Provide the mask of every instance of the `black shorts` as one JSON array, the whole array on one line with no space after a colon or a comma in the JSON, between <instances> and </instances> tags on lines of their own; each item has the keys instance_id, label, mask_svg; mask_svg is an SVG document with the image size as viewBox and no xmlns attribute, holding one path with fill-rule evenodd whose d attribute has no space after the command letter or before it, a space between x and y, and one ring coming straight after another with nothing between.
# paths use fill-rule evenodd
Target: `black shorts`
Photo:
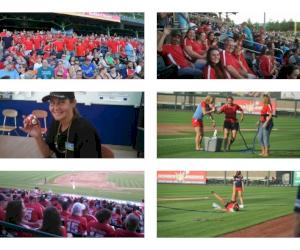
<instances>
[{"instance_id":1,"label":"black shorts","mask_svg":"<svg viewBox=\"0 0 300 250\"><path fill-rule=\"evenodd\" d=\"M239 123L237 122L224 121L223 129L224 128L225 130L225 128L229 130L234 130L238 131L239 129Z\"/></svg>"}]
</instances>

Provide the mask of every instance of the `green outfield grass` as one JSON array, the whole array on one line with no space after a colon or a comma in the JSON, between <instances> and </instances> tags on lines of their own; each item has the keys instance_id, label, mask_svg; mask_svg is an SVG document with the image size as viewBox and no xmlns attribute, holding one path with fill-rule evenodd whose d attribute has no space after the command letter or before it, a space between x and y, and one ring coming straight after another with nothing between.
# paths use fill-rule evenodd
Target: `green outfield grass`
<instances>
[{"instance_id":1,"label":"green outfield grass","mask_svg":"<svg viewBox=\"0 0 300 250\"><path fill-rule=\"evenodd\" d=\"M125 188L122 190L114 190L110 191L91 188L77 187L74 191L71 186L69 187L60 186L53 184L53 180L57 177L65 174L69 174L70 172L42 171L0 171L0 187L15 188L32 189L35 187L39 187L41 190L46 191L52 190L55 193L66 193L100 197L113 199L117 199L135 201L141 201L144 197L144 177L142 173L136 173L110 172L108 175L108 181L115 183L119 187ZM47 179L47 184L44 184L45 176Z\"/></svg>"},{"instance_id":2,"label":"green outfield grass","mask_svg":"<svg viewBox=\"0 0 300 250\"><path fill-rule=\"evenodd\" d=\"M255 143L255 155L254 153L242 151L246 149L245 145L240 135L238 134L237 138L231 148L231 152L203 152L195 151L194 140L195 133L191 124L191 121L193 113L185 111L158 111L158 115L157 119L158 125L163 124L190 126L190 131L183 131L179 134L159 134L157 137L157 147L158 157L163 158L230 158L234 157L239 158L254 158L259 157L258 155L259 145L257 139ZM271 136L271 157L279 158L292 157L300 157L300 118L285 116L279 116L278 118L274 118L274 127ZM252 147L256 132L256 121L258 120L258 116L246 115L244 121L240 123L242 133L249 147ZM218 127L218 136L222 136L222 128L224 119L224 115L215 115L215 119ZM208 118L204 118L204 124L207 126L211 126L211 122ZM213 133L212 131L208 131L203 135L211 137ZM246 131L250 129L252 131Z\"/></svg>"},{"instance_id":3,"label":"green outfield grass","mask_svg":"<svg viewBox=\"0 0 300 250\"><path fill-rule=\"evenodd\" d=\"M231 197L232 186L219 186L168 184L158 184L157 222L158 237L215 237L266 221L285 215L292 213L296 196L296 188L292 187L246 187L245 197L245 208L239 212L231 213L227 213L216 211L212 208L212 203L217 202L211 193L212 190L216 192L229 201Z\"/></svg>"}]
</instances>

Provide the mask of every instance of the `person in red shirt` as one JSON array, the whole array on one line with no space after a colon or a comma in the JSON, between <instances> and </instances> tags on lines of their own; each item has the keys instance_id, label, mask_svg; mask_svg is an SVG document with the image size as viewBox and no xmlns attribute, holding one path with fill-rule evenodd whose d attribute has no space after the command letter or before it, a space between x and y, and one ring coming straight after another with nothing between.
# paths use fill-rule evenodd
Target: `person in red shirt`
<instances>
[{"instance_id":1,"label":"person in red shirt","mask_svg":"<svg viewBox=\"0 0 300 250\"><path fill-rule=\"evenodd\" d=\"M263 95L263 106L261 110L259 122L258 120L257 124L259 128L258 129L258 139L261 147L261 151L260 155L264 157L268 157L269 156L270 144L270 136L273 126L274 126L272 117L273 115L273 110L271 102L271 99L269 95Z\"/></svg>"},{"instance_id":2,"label":"person in red shirt","mask_svg":"<svg viewBox=\"0 0 300 250\"><path fill-rule=\"evenodd\" d=\"M53 49L54 49L56 53L56 57L59 59L61 59L61 57L64 51L64 46L65 48L64 42L62 36L59 36L57 40L53 42Z\"/></svg>"},{"instance_id":3,"label":"person in red shirt","mask_svg":"<svg viewBox=\"0 0 300 250\"><path fill-rule=\"evenodd\" d=\"M14 200L7 203L6 214L5 221L9 223L24 227L24 228L30 228L28 226L24 224L23 220L24 214L24 210L25 208L23 202L20 200ZM15 231L11 229L6 229L7 232L15 237L32 237L32 235L31 234L18 231Z\"/></svg>"},{"instance_id":4,"label":"person in red shirt","mask_svg":"<svg viewBox=\"0 0 300 250\"><path fill-rule=\"evenodd\" d=\"M206 52L205 54L206 49L203 45L198 43L195 39L195 31L191 29L189 30L188 30L184 39L184 41L183 46L186 57L191 61L199 63L206 64ZM204 50L204 54L203 52Z\"/></svg>"},{"instance_id":5,"label":"person in red shirt","mask_svg":"<svg viewBox=\"0 0 300 250\"><path fill-rule=\"evenodd\" d=\"M29 202L25 204L25 214L24 216L25 220L29 222L28 225L30 225L32 227L37 227L40 225L41 221L43 218L43 211L42 207L37 201L37 199L36 194L30 194L29 198Z\"/></svg>"},{"instance_id":6,"label":"person in red shirt","mask_svg":"<svg viewBox=\"0 0 300 250\"><path fill-rule=\"evenodd\" d=\"M231 146L235 140L239 129L239 122L236 116L237 116L237 111L240 111L241 113L240 121L243 121L244 116L243 109L238 105L234 103L234 100L232 96L228 96L226 99L227 103L220 108L218 112L220 115L220 113L224 113L225 114L225 118L223 127L224 137L224 151L229 151Z\"/></svg>"},{"instance_id":7,"label":"person in red shirt","mask_svg":"<svg viewBox=\"0 0 300 250\"><path fill-rule=\"evenodd\" d=\"M139 222L140 222L138 217L132 213L126 217L125 224L125 229L117 229L116 232L116 237L144 237L144 234L142 233L137 232L139 224Z\"/></svg>"},{"instance_id":8,"label":"person in red shirt","mask_svg":"<svg viewBox=\"0 0 300 250\"><path fill-rule=\"evenodd\" d=\"M79 39L79 40L76 45L76 49L75 54L77 58L82 58L84 61L84 58L86 54L87 51L85 43L81 40L83 39Z\"/></svg>"},{"instance_id":9,"label":"person in red shirt","mask_svg":"<svg viewBox=\"0 0 300 250\"><path fill-rule=\"evenodd\" d=\"M75 55L75 48L77 40L77 38L73 36L69 36L65 37L64 41L65 45L65 49L68 53L69 51L69 53L71 57Z\"/></svg>"},{"instance_id":10,"label":"person in red shirt","mask_svg":"<svg viewBox=\"0 0 300 250\"><path fill-rule=\"evenodd\" d=\"M205 100L200 102L197 107L193 115L192 120L192 126L194 127L195 133L195 150L198 151L202 151L201 145L204 133L204 129L203 118L205 115L209 116L212 121L212 127L215 128L215 122L212 113L216 112L215 111L215 107L214 102L215 104L215 98L211 96L208 95L205 99Z\"/></svg>"},{"instance_id":11,"label":"person in red shirt","mask_svg":"<svg viewBox=\"0 0 300 250\"><path fill-rule=\"evenodd\" d=\"M221 204L221 206L215 203L213 203L213 207L217 210L225 212L235 212L240 211L239 205L237 201L231 200L227 202L226 202L224 198L223 198L215 192L213 191L211 192L214 196Z\"/></svg>"},{"instance_id":12,"label":"person in red shirt","mask_svg":"<svg viewBox=\"0 0 300 250\"><path fill-rule=\"evenodd\" d=\"M43 217L43 221L42 226L40 229L41 231L55 235L65 237L67 237L67 233L65 228L61 223L61 219L59 213L55 207L51 206L44 210Z\"/></svg>"},{"instance_id":13,"label":"person in red shirt","mask_svg":"<svg viewBox=\"0 0 300 250\"><path fill-rule=\"evenodd\" d=\"M86 208L84 207L86 206L81 203L77 202L73 205L72 209L72 213L70 217L66 219L65 224L67 231L67 232L72 234L74 238L75 237L82 237L86 235L87 226L87 222L86 218L82 217L82 211Z\"/></svg>"},{"instance_id":14,"label":"person in red shirt","mask_svg":"<svg viewBox=\"0 0 300 250\"><path fill-rule=\"evenodd\" d=\"M168 28L164 28L164 29L163 33L158 41L157 50L160 54L161 52L163 56L168 59L168 64L175 64L178 68L178 76L187 76L200 77L202 65L200 64L193 64L186 59L184 52L181 46L181 36L179 32L175 30L171 33L171 30ZM166 37L171 34L171 42L170 44L164 44Z\"/></svg>"},{"instance_id":15,"label":"person in red shirt","mask_svg":"<svg viewBox=\"0 0 300 250\"><path fill-rule=\"evenodd\" d=\"M220 59L220 53L218 49L214 48L210 48L207 52L207 64L205 67L203 72L205 80L206 79L226 79L230 78L230 75L224 67Z\"/></svg>"},{"instance_id":16,"label":"person in red shirt","mask_svg":"<svg viewBox=\"0 0 300 250\"><path fill-rule=\"evenodd\" d=\"M35 50L34 44L30 36L27 36L25 40L23 41L23 45L25 48L25 54L26 56L30 54L31 52Z\"/></svg>"},{"instance_id":17,"label":"person in red shirt","mask_svg":"<svg viewBox=\"0 0 300 250\"><path fill-rule=\"evenodd\" d=\"M273 50L271 50L267 48L265 48L262 53L262 54L259 59L259 69L265 80L266 79L271 79L277 75L278 73L276 63L276 61L273 55L274 54Z\"/></svg>"},{"instance_id":18,"label":"person in red shirt","mask_svg":"<svg viewBox=\"0 0 300 250\"><path fill-rule=\"evenodd\" d=\"M120 206L116 206L115 210L112 214L112 217L111 222L112 220L112 225L119 227L121 227L123 222L122 221L121 207Z\"/></svg>"},{"instance_id":19,"label":"person in red shirt","mask_svg":"<svg viewBox=\"0 0 300 250\"><path fill-rule=\"evenodd\" d=\"M86 204L85 206L85 210L84 208L82 217L86 218L87 222L88 225L89 223L89 222L93 221L97 221L96 217L91 214L90 215L89 208Z\"/></svg>"},{"instance_id":20,"label":"person in red shirt","mask_svg":"<svg viewBox=\"0 0 300 250\"><path fill-rule=\"evenodd\" d=\"M90 221L90 222L87 227L88 236L93 237L114 237L115 235L115 229L110 225L111 217L111 211L107 209L104 208L102 209L96 213L96 216L97 220L95 221Z\"/></svg>"},{"instance_id":21,"label":"person in red shirt","mask_svg":"<svg viewBox=\"0 0 300 250\"><path fill-rule=\"evenodd\" d=\"M253 78L257 78L257 77L254 73L250 68L245 58L243 53L243 49L242 46L236 46L235 51L234 49L234 54L233 54L236 59L237 59L241 66L244 71L248 73L248 75L251 75L247 78L255 79Z\"/></svg>"},{"instance_id":22,"label":"person in red shirt","mask_svg":"<svg viewBox=\"0 0 300 250\"><path fill-rule=\"evenodd\" d=\"M63 227L64 226L66 225L66 223L65 223L67 219L71 216L71 213L69 211L69 203L68 201L64 201L62 204L62 210L60 214Z\"/></svg>"},{"instance_id":23,"label":"person in red shirt","mask_svg":"<svg viewBox=\"0 0 300 250\"><path fill-rule=\"evenodd\" d=\"M251 78L251 76L243 69L238 61L234 56L233 54L235 47L235 43L233 39L231 38L227 38L224 42L224 49L221 54L221 59L222 63L225 68L229 73L231 77L231 78L238 79L244 79Z\"/></svg>"},{"instance_id":24,"label":"person in red shirt","mask_svg":"<svg viewBox=\"0 0 300 250\"><path fill-rule=\"evenodd\" d=\"M0 194L0 221L4 221L5 219L5 211L7 204L6 198L4 194ZM0 228L1 230L1 226Z\"/></svg>"}]
</instances>

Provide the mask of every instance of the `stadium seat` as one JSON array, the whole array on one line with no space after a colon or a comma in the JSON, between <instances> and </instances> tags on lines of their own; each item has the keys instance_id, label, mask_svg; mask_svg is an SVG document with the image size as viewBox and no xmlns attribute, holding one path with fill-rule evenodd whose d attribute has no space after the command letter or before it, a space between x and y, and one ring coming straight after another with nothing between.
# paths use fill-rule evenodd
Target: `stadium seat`
<instances>
[{"instance_id":1,"label":"stadium seat","mask_svg":"<svg viewBox=\"0 0 300 250\"><path fill-rule=\"evenodd\" d=\"M178 69L176 65L172 64L168 66L166 66L165 62L162 56L158 54L157 57L157 78L160 79L172 79L177 78L177 75Z\"/></svg>"},{"instance_id":2,"label":"stadium seat","mask_svg":"<svg viewBox=\"0 0 300 250\"><path fill-rule=\"evenodd\" d=\"M48 116L48 112L44 110L33 110L32 113L34 115L39 119L43 120L44 124L44 126L42 128L42 135L46 134L47 130L47 122L46 120Z\"/></svg>"},{"instance_id":3,"label":"stadium seat","mask_svg":"<svg viewBox=\"0 0 300 250\"><path fill-rule=\"evenodd\" d=\"M9 136L11 133L11 132L15 132L18 136L19 135L17 131L17 122L16 118L18 115L18 111L14 109L4 109L2 112L2 113L4 117L3 121L3 125L1 126L0 127L0 131L2 131L2 135L4 135L6 132ZM14 121L14 126L8 125L7 126L7 122L6 124L8 118L12 118Z\"/></svg>"}]
</instances>

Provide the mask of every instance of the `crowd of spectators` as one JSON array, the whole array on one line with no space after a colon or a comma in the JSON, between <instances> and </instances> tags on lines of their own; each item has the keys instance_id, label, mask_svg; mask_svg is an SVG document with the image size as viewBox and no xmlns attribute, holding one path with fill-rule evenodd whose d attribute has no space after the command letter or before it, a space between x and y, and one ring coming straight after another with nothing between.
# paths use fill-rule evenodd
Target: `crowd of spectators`
<instances>
[{"instance_id":1,"label":"crowd of spectators","mask_svg":"<svg viewBox=\"0 0 300 250\"><path fill-rule=\"evenodd\" d=\"M144 78L144 50L143 41L136 38L128 37L122 37L115 34L111 36L102 34L77 35L76 33L69 34L65 34L61 32L52 33L51 31L16 31L12 32L4 29L0 34L0 79L139 79Z\"/></svg>"},{"instance_id":2,"label":"crowd of spectators","mask_svg":"<svg viewBox=\"0 0 300 250\"><path fill-rule=\"evenodd\" d=\"M49 192L45 193L36 188L32 190L4 189L0 190L0 221L4 221L25 228L34 230L33 232L23 232L19 230L5 227L0 225L0 236L11 237L36 237L34 231L37 230L57 236L66 237L144 237L144 211L143 202L138 205L132 202L124 203L102 199L94 199L69 195L60 195Z\"/></svg>"},{"instance_id":3,"label":"crowd of spectators","mask_svg":"<svg viewBox=\"0 0 300 250\"><path fill-rule=\"evenodd\" d=\"M267 31L262 27L254 27L245 22L239 25L235 24L231 21L218 18L212 18L202 13L197 16L186 13L158 13L158 38L157 42L158 58L158 62L157 69L159 78L193 78L216 79L296 79L300 78L300 52L299 41L295 36L292 40L290 32L283 32Z\"/></svg>"}]
</instances>

